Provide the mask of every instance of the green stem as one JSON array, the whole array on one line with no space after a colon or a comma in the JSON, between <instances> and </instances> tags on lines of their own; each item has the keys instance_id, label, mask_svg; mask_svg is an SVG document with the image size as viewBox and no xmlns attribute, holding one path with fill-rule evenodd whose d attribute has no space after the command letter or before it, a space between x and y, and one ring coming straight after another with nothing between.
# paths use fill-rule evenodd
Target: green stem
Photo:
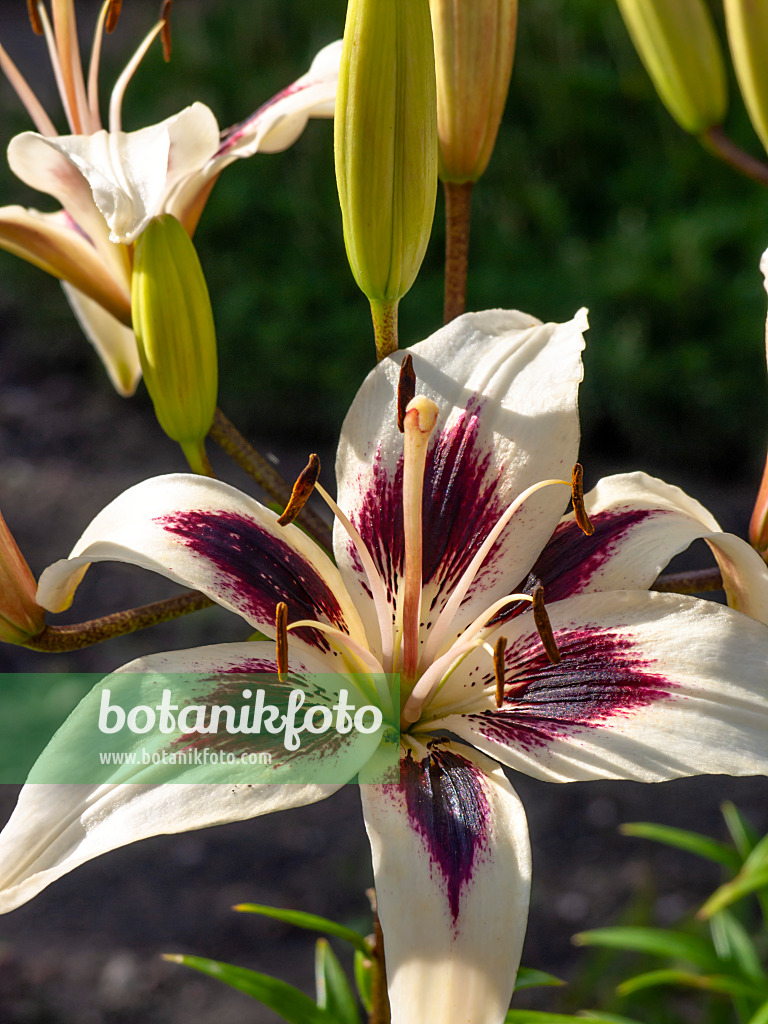
<instances>
[{"instance_id":1,"label":"green stem","mask_svg":"<svg viewBox=\"0 0 768 1024\"><path fill-rule=\"evenodd\" d=\"M443 181L446 211L445 289L444 300L444 323L448 323L465 311L471 215L471 197L474 182L459 183Z\"/></svg>"},{"instance_id":2,"label":"green stem","mask_svg":"<svg viewBox=\"0 0 768 1024\"><path fill-rule=\"evenodd\" d=\"M55 653L76 650L127 634L201 610L214 604L210 598L197 591L189 591L175 597L155 602L144 606L115 613L79 624L59 626L47 625L43 632L27 640L23 646L40 652Z\"/></svg>"},{"instance_id":3,"label":"green stem","mask_svg":"<svg viewBox=\"0 0 768 1024\"><path fill-rule=\"evenodd\" d=\"M699 137L704 147L724 162L743 175L763 185L768 185L768 165L752 156L743 150L727 136L720 125L709 129Z\"/></svg>"},{"instance_id":4,"label":"green stem","mask_svg":"<svg viewBox=\"0 0 768 1024\"><path fill-rule=\"evenodd\" d=\"M650 589L654 591L681 594L695 594L723 590L723 583L721 575L718 569L707 569L684 572L661 574Z\"/></svg>"},{"instance_id":5,"label":"green stem","mask_svg":"<svg viewBox=\"0 0 768 1024\"><path fill-rule=\"evenodd\" d=\"M398 350L399 345L398 336L398 310L399 300L389 302L370 299L370 303L374 332L377 362Z\"/></svg>"},{"instance_id":6,"label":"green stem","mask_svg":"<svg viewBox=\"0 0 768 1024\"><path fill-rule=\"evenodd\" d=\"M215 476L205 450L204 440L192 442L179 442L181 448L190 467L196 474L214 478Z\"/></svg>"},{"instance_id":7,"label":"green stem","mask_svg":"<svg viewBox=\"0 0 768 1024\"><path fill-rule=\"evenodd\" d=\"M293 489L265 458L253 448L220 409L216 409L209 437L269 495L279 504L284 507L288 504ZM297 517L297 522L322 546L328 550L332 550L332 538L330 528L313 509L305 505Z\"/></svg>"}]
</instances>

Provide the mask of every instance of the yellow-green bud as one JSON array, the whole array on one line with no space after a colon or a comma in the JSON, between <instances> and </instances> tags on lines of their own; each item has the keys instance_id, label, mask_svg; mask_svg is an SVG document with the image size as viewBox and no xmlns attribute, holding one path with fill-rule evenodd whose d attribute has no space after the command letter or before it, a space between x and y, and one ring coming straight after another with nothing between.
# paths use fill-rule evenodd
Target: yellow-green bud
<instances>
[{"instance_id":1,"label":"yellow-green bud","mask_svg":"<svg viewBox=\"0 0 768 1024\"><path fill-rule=\"evenodd\" d=\"M475 182L484 172L492 154L505 104L512 70L515 49L518 0L430 0L436 67L440 178L454 183Z\"/></svg>"},{"instance_id":2,"label":"yellow-green bud","mask_svg":"<svg viewBox=\"0 0 768 1024\"><path fill-rule=\"evenodd\" d=\"M1 514L0 516L0 641L17 644L21 644L42 632L45 626L45 612L36 602L37 585L25 560Z\"/></svg>"},{"instance_id":3,"label":"yellow-green bud","mask_svg":"<svg viewBox=\"0 0 768 1024\"><path fill-rule=\"evenodd\" d=\"M180 443L192 467L201 473L206 470L203 441L211 426L217 399L217 363L215 331L209 295L202 269L193 244L182 225L171 215L166 214L152 220L136 242L132 283L132 316L144 378L161 427L174 440Z\"/></svg>"},{"instance_id":4,"label":"yellow-green bud","mask_svg":"<svg viewBox=\"0 0 768 1024\"><path fill-rule=\"evenodd\" d=\"M728 38L733 63L742 96L752 124L764 147L768 150L768 3L764 0L724 0Z\"/></svg>"},{"instance_id":5,"label":"yellow-green bud","mask_svg":"<svg viewBox=\"0 0 768 1024\"><path fill-rule=\"evenodd\" d=\"M373 304L391 307L410 289L419 270L431 232L437 188L437 124L434 56L428 0L349 0L335 110L335 153L336 173L348 259L356 282Z\"/></svg>"},{"instance_id":6,"label":"yellow-green bud","mask_svg":"<svg viewBox=\"0 0 768 1024\"><path fill-rule=\"evenodd\" d=\"M726 76L721 48L708 10L703 0L618 0L618 5L638 53L664 105L682 128L692 134L699 135L722 122L727 106Z\"/></svg>"}]
</instances>

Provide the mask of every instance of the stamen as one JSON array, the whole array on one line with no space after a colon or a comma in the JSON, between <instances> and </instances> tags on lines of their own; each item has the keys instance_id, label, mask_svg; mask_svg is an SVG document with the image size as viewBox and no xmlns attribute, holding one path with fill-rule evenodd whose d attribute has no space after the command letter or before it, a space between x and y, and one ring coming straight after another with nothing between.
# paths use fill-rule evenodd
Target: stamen
<instances>
[{"instance_id":1,"label":"stamen","mask_svg":"<svg viewBox=\"0 0 768 1024\"><path fill-rule=\"evenodd\" d=\"M312 628L336 640L352 654L354 655L365 669L374 673L383 674L383 668L373 654L343 631L327 623L307 619L294 621L287 628L287 632L300 628Z\"/></svg>"},{"instance_id":2,"label":"stamen","mask_svg":"<svg viewBox=\"0 0 768 1024\"><path fill-rule=\"evenodd\" d=\"M99 106L99 99L98 78L104 26L108 21L114 0L105 0L100 11L95 28L91 52L88 75L88 102L93 131L99 130L101 126L101 118Z\"/></svg>"},{"instance_id":3,"label":"stamen","mask_svg":"<svg viewBox=\"0 0 768 1024\"><path fill-rule=\"evenodd\" d=\"M105 25L105 30L109 35L113 32L117 25L121 11L122 5L122 0L108 0L109 5L108 7Z\"/></svg>"},{"instance_id":4,"label":"stamen","mask_svg":"<svg viewBox=\"0 0 768 1024\"><path fill-rule=\"evenodd\" d=\"M594 527L590 520L585 507L583 489L583 468L580 463L576 463L573 468L572 475L572 500L574 515L577 524L586 536L591 536L594 532Z\"/></svg>"},{"instance_id":5,"label":"stamen","mask_svg":"<svg viewBox=\"0 0 768 1024\"><path fill-rule=\"evenodd\" d=\"M163 51L163 56L166 63L170 62L172 49L171 42L170 16L173 0L163 0L160 16L163 23L161 34L161 39Z\"/></svg>"},{"instance_id":6,"label":"stamen","mask_svg":"<svg viewBox=\"0 0 768 1024\"><path fill-rule=\"evenodd\" d=\"M556 665L561 662L561 657L544 603L544 586L539 586L533 594L533 613L535 625L550 663Z\"/></svg>"},{"instance_id":7,"label":"stamen","mask_svg":"<svg viewBox=\"0 0 768 1024\"><path fill-rule=\"evenodd\" d=\"M71 132L77 133L73 114L70 103L56 41L53 29L44 6L41 3L38 7L38 11L57 87L67 121Z\"/></svg>"},{"instance_id":8,"label":"stamen","mask_svg":"<svg viewBox=\"0 0 768 1024\"><path fill-rule=\"evenodd\" d=\"M288 610L286 602L279 602L276 606L275 629L276 627L276 658L278 674L280 681L284 681L284 677L288 670L288 654L287 621Z\"/></svg>"},{"instance_id":9,"label":"stamen","mask_svg":"<svg viewBox=\"0 0 768 1024\"><path fill-rule=\"evenodd\" d=\"M277 521L280 526L286 526L295 520L309 499L319 476L321 466L317 454L311 454L307 465L299 475L294 486L287 506Z\"/></svg>"},{"instance_id":10,"label":"stamen","mask_svg":"<svg viewBox=\"0 0 768 1024\"><path fill-rule=\"evenodd\" d=\"M54 31L57 50L60 58L60 64L64 89L67 97L73 134L81 134L87 132L90 112L88 107L80 53L74 2L62 3L60 0L52 5Z\"/></svg>"},{"instance_id":11,"label":"stamen","mask_svg":"<svg viewBox=\"0 0 768 1024\"><path fill-rule=\"evenodd\" d=\"M109 110L109 132L117 132L121 131L121 108L126 87L155 38L162 32L166 23L161 20L156 23L144 39L118 78L111 94Z\"/></svg>"},{"instance_id":12,"label":"stamen","mask_svg":"<svg viewBox=\"0 0 768 1024\"><path fill-rule=\"evenodd\" d=\"M415 398L416 380L411 354L406 354L401 364L397 395L397 423L399 432L404 433L404 424L407 406Z\"/></svg>"},{"instance_id":13,"label":"stamen","mask_svg":"<svg viewBox=\"0 0 768 1024\"><path fill-rule=\"evenodd\" d=\"M403 634L403 671L406 683L413 683L417 676L419 631L422 583L422 501L424 476L429 438L436 424L439 410L434 402L423 396L418 396L409 402L404 419L404 437L403 500L405 573L402 612Z\"/></svg>"},{"instance_id":14,"label":"stamen","mask_svg":"<svg viewBox=\"0 0 768 1024\"><path fill-rule=\"evenodd\" d=\"M43 27L37 7L37 0L27 0L28 14L33 32L39 36L43 36Z\"/></svg>"},{"instance_id":15,"label":"stamen","mask_svg":"<svg viewBox=\"0 0 768 1024\"><path fill-rule=\"evenodd\" d=\"M31 118L39 133L45 136L54 137L58 134L56 128L26 80L0 44L0 69L4 74Z\"/></svg>"},{"instance_id":16,"label":"stamen","mask_svg":"<svg viewBox=\"0 0 768 1024\"><path fill-rule=\"evenodd\" d=\"M493 653L493 659L495 678L495 700L497 709L502 707L504 695L504 658L507 642L507 638L502 636L497 639Z\"/></svg>"}]
</instances>

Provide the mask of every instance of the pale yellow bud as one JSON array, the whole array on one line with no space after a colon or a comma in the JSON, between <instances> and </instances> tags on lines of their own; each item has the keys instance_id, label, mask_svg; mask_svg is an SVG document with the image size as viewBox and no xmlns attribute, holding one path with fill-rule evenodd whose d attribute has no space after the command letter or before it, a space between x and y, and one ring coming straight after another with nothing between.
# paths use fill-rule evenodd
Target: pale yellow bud
<instances>
[{"instance_id":1,"label":"pale yellow bud","mask_svg":"<svg viewBox=\"0 0 768 1024\"><path fill-rule=\"evenodd\" d=\"M166 214L152 220L136 242L132 286L132 316L144 378L161 427L174 440L180 443L192 466L198 471L205 471L206 465L202 443L211 426L217 399L217 363L215 331L208 289L193 243L180 223L170 215Z\"/></svg>"},{"instance_id":2,"label":"pale yellow bud","mask_svg":"<svg viewBox=\"0 0 768 1024\"><path fill-rule=\"evenodd\" d=\"M443 180L457 183L474 182L484 173L493 151L507 96L514 58L518 0L430 0L436 66L440 176Z\"/></svg>"},{"instance_id":3,"label":"pale yellow bud","mask_svg":"<svg viewBox=\"0 0 768 1024\"><path fill-rule=\"evenodd\" d=\"M692 134L699 135L722 122L727 106L726 76L721 48L708 10L703 0L616 0L638 53L664 105L682 128Z\"/></svg>"},{"instance_id":4,"label":"pale yellow bud","mask_svg":"<svg viewBox=\"0 0 768 1024\"><path fill-rule=\"evenodd\" d=\"M742 96L752 124L764 147L768 150L768 3L764 0L724 0L728 38L733 63Z\"/></svg>"}]
</instances>

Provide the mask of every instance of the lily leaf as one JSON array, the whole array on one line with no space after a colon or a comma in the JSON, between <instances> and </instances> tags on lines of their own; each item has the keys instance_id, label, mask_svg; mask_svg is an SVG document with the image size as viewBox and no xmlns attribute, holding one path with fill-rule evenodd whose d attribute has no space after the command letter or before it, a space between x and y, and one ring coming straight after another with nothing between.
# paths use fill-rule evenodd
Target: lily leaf
<instances>
[{"instance_id":1,"label":"lily leaf","mask_svg":"<svg viewBox=\"0 0 768 1024\"><path fill-rule=\"evenodd\" d=\"M748 895L759 892L768 886L768 861L764 861L756 866L749 866L753 855L750 855L742 870L736 878L717 889L698 912L698 916L703 919L707 919L717 912ZM757 846L753 853L758 851Z\"/></svg>"},{"instance_id":2,"label":"lily leaf","mask_svg":"<svg viewBox=\"0 0 768 1024\"><path fill-rule=\"evenodd\" d=\"M578 946L597 946L649 954L685 960L708 971L716 970L721 964L715 951L707 941L696 936L665 929L636 926L618 926L582 932L574 936L572 940Z\"/></svg>"},{"instance_id":3,"label":"lily leaf","mask_svg":"<svg viewBox=\"0 0 768 1024\"><path fill-rule=\"evenodd\" d=\"M741 857L742 861L746 859L754 848L760 836L735 805L731 801L726 801L720 806L725 822L734 844Z\"/></svg>"},{"instance_id":4,"label":"lily leaf","mask_svg":"<svg viewBox=\"0 0 768 1024\"><path fill-rule=\"evenodd\" d=\"M338 1020L329 1011L318 1006L307 995L284 981L247 969L197 956L166 954L163 959L181 964L223 982L266 1005L290 1024L338 1024Z\"/></svg>"},{"instance_id":5,"label":"lily leaf","mask_svg":"<svg viewBox=\"0 0 768 1024\"><path fill-rule=\"evenodd\" d=\"M760 957L748 932L732 913L722 910L711 918L710 925L714 945L721 959L730 960L743 976L758 983L766 982L766 975L760 961Z\"/></svg>"},{"instance_id":6,"label":"lily leaf","mask_svg":"<svg viewBox=\"0 0 768 1024\"><path fill-rule=\"evenodd\" d=\"M365 937L356 931L324 917L299 911L254 904L240 904L232 908L239 912L257 914L279 920L289 924L309 930L319 932L339 938L350 943L364 955L370 955L371 949Z\"/></svg>"},{"instance_id":7,"label":"lily leaf","mask_svg":"<svg viewBox=\"0 0 768 1024\"><path fill-rule=\"evenodd\" d=\"M602 1022L602 1024L640 1024L640 1022L626 1017L595 1011L581 1011L578 1015L558 1014L540 1011L524 1010L509 1010L505 1018L505 1024L585 1024L585 1022Z\"/></svg>"},{"instance_id":8,"label":"lily leaf","mask_svg":"<svg viewBox=\"0 0 768 1024\"><path fill-rule=\"evenodd\" d=\"M761 1005L753 1016L749 1020L746 1024L768 1024L768 1000Z\"/></svg>"},{"instance_id":9,"label":"lily leaf","mask_svg":"<svg viewBox=\"0 0 768 1024\"><path fill-rule=\"evenodd\" d=\"M736 873L741 866L742 861L737 852L730 846L698 833L670 826L643 822L634 822L621 825L620 832L625 835L648 839L689 852L723 865Z\"/></svg>"},{"instance_id":10,"label":"lily leaf","mask_svg":"<svg viewBox=\"0 0 768 1024\"><path fill-rule=\"evenodd\" d=\"M355 949L354 956L354 973L357 990L364 1007L370 1015L373 1006L372 987L372 980L371 961L368 955L362 953L359 949Z\"/></svg>"},{"instance_id":11,"label":"lily leaf","mask_svg":"<svg viewBox=\"0 0 768 1024\"><path fill-rule=\"evenodd\" d=\"M520 991L529 988L547 986L561 986L565 984L563 980L553 975L543 971L527 968L521 966L518 971L515 986L515 991Z\"/></svg>"},{"instance_id":12,"label":"lily leaf","mask_svg":"<svg viewBox=\"0 0 768 1024\"><path fill-rule=\"evenodd\" d=\"M676 985L695 988L706 991L735 996L746 996L763 1000L768 992L766 985L757 985L731 975L700 975L674 969L662 969L638 975L623 982L616 988L619 995L628 995L641 990L662 985Z\"/></svg>"},{"instance_id":13,"label":"lily leaf","mask_svg":"<svg viewBox=\"0 0 768 1024\"><path fill-rule=\"evenodd\" d=\"M317 995L317 1006L328 1011L339 1024L360 1024L360 1016L356 1000L342 967L326 938L319 938L316 943L315 972Z\"/></svg>"}]
</instances>

